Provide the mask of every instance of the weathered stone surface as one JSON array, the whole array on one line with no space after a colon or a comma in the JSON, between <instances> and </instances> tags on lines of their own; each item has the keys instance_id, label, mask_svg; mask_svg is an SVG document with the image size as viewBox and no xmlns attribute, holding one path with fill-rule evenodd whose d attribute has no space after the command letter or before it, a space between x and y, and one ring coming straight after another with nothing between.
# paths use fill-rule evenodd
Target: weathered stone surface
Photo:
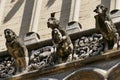
<instances>
[{"instance_id":1,"label":"weathered stone surface","mask_svg":"<svg viewBox=\"0 0 120 80\"><path fill-rule=\"evenodd\" d=\"M108 80L120 80L120 63L117 63L117 64L113 66L113 67L109 69L108 74Z\"/></svg>"},{"instance_id":2,"label":"weathered stone surface","mask_svg":"<svg viewBox=\"0 0 120 80\"><path fill-rule=\"evenodd\" d=\"M64 78L63 80L105 80L106 76L106 73L108 73L104 70L96 68L92 68L88 67L89 68L82 68L79 70L77 70Z\"/></svg>"}]
</instances>

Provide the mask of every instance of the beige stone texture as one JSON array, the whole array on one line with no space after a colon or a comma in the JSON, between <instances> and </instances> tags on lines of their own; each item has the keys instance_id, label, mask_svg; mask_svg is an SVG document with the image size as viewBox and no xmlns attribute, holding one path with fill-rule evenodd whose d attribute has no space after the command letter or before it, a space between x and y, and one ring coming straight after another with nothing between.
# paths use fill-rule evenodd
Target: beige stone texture
<instances>
[{"instance_id":1,"label":"beige stone texture","mask_svg":"<svg viewBox=\"0 0 120 80\"><path fill-rule=\"evenodd\" d=\"M23 39L23 37L29 30L31 26L31 18L33 13L34 5L34 0L14 0L14 2L10 2L13 0L6 0L6 2L4 12L2 23L1 25L0 23L0 51L2 51L6 50L5 43L4 33L4 29L9 28L13 30L16 34L21 36ZM47 23L46 25L47 20L50 16L50 13L55 12L57 12L56 13L55 17L59 20L62 26L65 27L68 22L72 21L73 13L74 1L76 0L43 0L42 3L41 14L37 17L39 17L39 22L38 31L37 31L41 38L41 40L45 40L46 39L51 38L51 30L47 28ZM95 27L95 22L94 17L95 13L93 11L98 4L103 3L112 9L115 7L113 7L114 1L112 0L81 0L79 21L82 26L83 27L81 31L84 30L90 29ZM112 4L112 6L108 6L111 4Z\"/></svg>"}]
</instances>

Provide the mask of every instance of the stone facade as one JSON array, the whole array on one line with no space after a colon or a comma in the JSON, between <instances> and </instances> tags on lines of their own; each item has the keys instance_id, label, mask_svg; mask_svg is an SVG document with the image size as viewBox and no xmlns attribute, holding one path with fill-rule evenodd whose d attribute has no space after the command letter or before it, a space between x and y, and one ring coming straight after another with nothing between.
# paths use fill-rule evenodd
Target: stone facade
<instances>
[{"instance_id":1,"label":"stone facade","mask_svg":"<svg viewBox=\"0 0 120 80\"><path fill-rule=\"evenodd\" d=\"M5 44L5 40L4 35L3 33L4 29L9 28L16 32L17 34L23 37L23 35L30 31L31 26L31 21L33 14L33 12L35 8L35 0L6 0L4 9L2 17L0 20L2 23L0 25L0 43L1 43L0 47L0 51L2 51L6 50ZM56 12L56 17L59 21L60 20L62 26L65 27L68 22L72 21L73 13L74 1L76 0L42 0L41 11L39 16L39 25L37 31L41 38L41 40L45 40L46 39L51 38L51 30L47 28L47 23L46 25L47 20L50 16L50 13L55 12ZM106 5L110 10L114 9L114 4L115 0L81 0L80 11L79 17L79 21L83 28L81 29L84 30L85 30L96 27L95 26L95 22L94 17L95 13L93 11L97 5L101 3Z\"/></svg>"}]
</instances>

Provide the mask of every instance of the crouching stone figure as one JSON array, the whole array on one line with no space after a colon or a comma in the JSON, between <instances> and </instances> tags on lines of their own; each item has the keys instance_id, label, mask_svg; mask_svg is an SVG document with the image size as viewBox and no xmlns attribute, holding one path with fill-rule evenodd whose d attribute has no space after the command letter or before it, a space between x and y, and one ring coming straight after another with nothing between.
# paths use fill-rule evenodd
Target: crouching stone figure
<instances>
[{"instance_id":1,"label":"crouching stone figure","mask_svg":"<svg viewBox=\"0 0 120 80\"><path fill-rule=\"evenodd\" d=\"M26 68L27 70L29 60L28 55L28 51L26 47L21 39L21 38L18 37L15 33L16 32L14 32L10 29L6 29L5 28L4 33L6 40L6 46L9 53L15 60L16 72L16 74L20 73L24 71L26 71Z\"/></svg>"},{"instance_id":2,"label":"crouching stone figure","mask_svg":"<svg viewBox=\"0 0 120 80\"><path fill-rule=\"evenodd\" d=\"M95 15L96 24L96 28L103 36L104 41L105 45L105 50L108 50L114 48L114 47L116 44L118 49L119 47L119 36L117 32L117 30L111 19L109 15L108 10L105 6L101 4L102 5L98 5L94 11L95 13L96 11L97 15Z\"/></svg>"},{"instance_id":3,"label":"crouching stone figure","mask_svg":"<svg viewBox=\"0 0 120 80\"><path fill-rule=\"evenodd\" d=\"M54 13L52 13L50 19L49 17L47 24L49 29L50 27L52 30L52 41L56 49L56 54L59 64L61 62L65 62L70 54L73 54L73 46L72 42L65 29L64 29L60 26L60 22L55 18L54 17Z\"/></svg>"}]
</instances>

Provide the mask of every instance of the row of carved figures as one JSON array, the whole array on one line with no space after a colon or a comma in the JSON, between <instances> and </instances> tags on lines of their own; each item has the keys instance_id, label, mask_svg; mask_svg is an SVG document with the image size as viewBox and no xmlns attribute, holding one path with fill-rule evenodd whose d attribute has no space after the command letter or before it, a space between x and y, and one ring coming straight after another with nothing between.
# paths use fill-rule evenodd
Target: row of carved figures
<instances>
[{"instance_id":1,"label":"row of carved figures","mask_svg":"<svg viewBox=\"0 0 120 80\"><path fill-rule=\"evenodd\" d=\"M103 37L101 34L94 33L94 34L87 36L83 36L73 41L74 49L73 48L74 54L74 60L89 58L90 57L99 55L103 54L103 50L104 46L102 41L101 43L101 41ZM55 54L54 47L55 46L47 46L40 48L36 50L36 49L29 52L30 57L29 58L30 60L29 65L28 67L29 71L35 70L39 70L45 67L46 66L55 65L55 63L53 63L57 60L55 59L53 60L51 59L56 58L51 55ZM7 56L9 57L4 57L0 59L0 70L1 68L0 72L1 74L0 73L0 78L10 77L11 76L16 74L16 72L15 59L12 57L11 57ZM71 55L69 55L67 60L68 62L71 61Z\"/></svg>"},{"instance_id":2,"label":"row of carved figures","mask_svg":"<svg viewBox=\"0 0 120 80\"><path fill-rule=\"evenodd\" d=\"M50 66L51 65L74 60L79 59L83 59L87 57L98 55L102 54L105 50L111 49L115 46L113 45L117 45L117 48L119 48L119 36L115 27L108 13L108 9L102 5L98 5L94 11L95 13L96 11L97 15L95 15L96 25L96 29L101 33L99 34L94 34L90 36L86 36L79 38L74 41L71 41L71 40L65 29L62 27L61 26L59 20L58 21L55 17L55 13L52 13L50 18L48 19L47 24L48 28L51 28L52 30L51 34L52 38L53 45L48 47L46 47L36 50L32 51L31 55L28 54L28 51L24 43L19 36L17 36L15 32L10 29L5 29L4 32L6 40L6 45L8 52L14 60L14 64L10 64L15 66L13 73L11 74L17 74L33 70L38 69L40 69L46 66ZM2 73L3 70L0 70L0 73ZM3 66L4 64L0 64L1 67L1 65ZM8 64L6 63L5 63L6 66ZM0 76L1 78L2 76L0 74ZM15 70L16 73L14 73Z\"/></svg>"}]
</instances>

